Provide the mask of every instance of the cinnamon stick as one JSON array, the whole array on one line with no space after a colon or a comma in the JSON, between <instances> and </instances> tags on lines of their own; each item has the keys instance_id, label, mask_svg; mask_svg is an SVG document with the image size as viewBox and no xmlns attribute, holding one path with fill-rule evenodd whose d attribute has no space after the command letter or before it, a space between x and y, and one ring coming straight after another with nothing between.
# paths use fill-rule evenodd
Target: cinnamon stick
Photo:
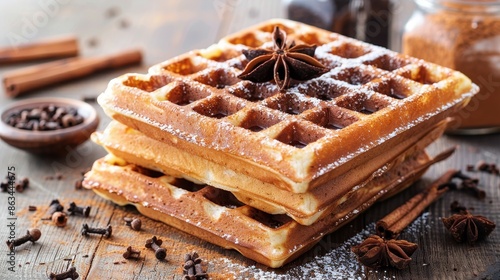
<instances>
[{"instance_id":1,"label":"cinnamon stick","mask_svg":"<svg viewBox=\"0 0 500 280\"><path fill-rule=\"evenodd\" d=\"M3 64L19 62L35 60L51 58L56 58L73 57L78 55L78 43L76 37L72 35L63 36L45 39L38 41L17 46L0 48L0 64Z\"/></svg>"},{"instance_id":2,"label":"cinnamon stick","mask_svg":"<svg viewBox=\"0 0 500 280\"><path fill-rule=\"evenodd\" d=\"M129 65L140 63L142 59L142 54L140 50L134 49L114 54L97 57L83 58L78 57L65 59L24 68L10 72L5 74L3 80L5 91L8 96L15 97L20 95L26 92L46 86L86 76L102 70L117 68Z\"/></svg>"},{"instance_id":3,"label":"cinnamon stick","mask_svg":"<svg viewBox=\"0 0 500 280\"><path fill-rule=\"evenodd\" d=\"M440 187L451 181L453 177L458 171L454 169L451 169L444 174L423 191L413 197L407 202L390 213L376 223L376 231L378 235L387 239L396 238L404 228L405 228L412 222L431 204L443 195L448 189L447 187L441 189Z\"/></svg>"}]
</instances>

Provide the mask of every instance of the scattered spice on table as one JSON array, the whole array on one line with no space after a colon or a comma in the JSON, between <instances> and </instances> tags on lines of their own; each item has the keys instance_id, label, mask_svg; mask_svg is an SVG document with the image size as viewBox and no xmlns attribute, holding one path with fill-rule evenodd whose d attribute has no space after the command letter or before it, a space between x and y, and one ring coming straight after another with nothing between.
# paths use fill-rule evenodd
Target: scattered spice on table
<instances>
[{"instance_id":1,"label":"scattered spice on table","mask_svg":"<svg viewBox=\"0 0 500 280\"><path fill-rule=\"evenodd\" d=\"M16 182L15 183L13 178L11 181L11 179L7 177L3 180L5 181L0 182L0 188L2 192L12 191L14 190L19 193L23 192L28 188L30 183L28 178L26 177L25 177L21 179Z\"/></svg>"},{"instance_id":2,"label":"scattered spice on table","mask_svg":"<svg viewBox=\"0 0 500 280\"><path fill-rule=\"evenodd\" d=\"M465 174L458 170L454 175L452 179L460 180L460 184L452 180L443 184L442 187L447 187L453 190L458 190L466 192L479 199L484 199L486 196L486 192L479 187L479 179L471 177Z\"/></svg>"},{"instance_id":3,"label":"scattered spice on table","mask_svg":"<svg viewBox=\"0 0 500 280\"><path fill-rule=\"evenodd\" d=\"M475 165L468 165L467 167L467 171L471 171L471 172L475 171L479 171L487 173L494 175L500 175L500 170L498 166L494 163L489 163L483 160L479 160Z\"/></svg>"},{"instance_id":4,"label":"scattered spice on table","mask_svg":"<svg viewBox=\"0 0 500 280\"><path fill-rule=\"evenodd\" d=\"M24 192L29 186L30 183L28 178L26 177L18 181L15 185L15 190L20 193Z\"/></svg>"},{"instance_id":5,"label":"scattered spice on table","mask_svg":"<svg viewBox=\"0 0 500 280\"><path fill-rule=\"evenodd\" d=\"M453 201L450 205L450 209L452 213L459 213L463 212L467 210L468 209L457 201Z\"/></svg>"},{"instance_id":6,"label":"scattered spice on table","mask_svg":"<svg viewBox=\"0 0 500 280\"><path fill-rule=\"evenodd\" d=\"M10 185L8 181L7 180L3 180L5 181L0 182L0 188L2 192L7 192L9 188Z\"/></svg>"},{"instance_id":7,"label":"scattered spice on table","mask_svg":"<svg viewBox=\"0 0 500 280\"><path fill-rule=\"evenodd\" d=\"M56 173L55 175L49 175L45 176L45 180L62 180L64 177L64 175L60 173Z\"/></svg>"}]
</instances>

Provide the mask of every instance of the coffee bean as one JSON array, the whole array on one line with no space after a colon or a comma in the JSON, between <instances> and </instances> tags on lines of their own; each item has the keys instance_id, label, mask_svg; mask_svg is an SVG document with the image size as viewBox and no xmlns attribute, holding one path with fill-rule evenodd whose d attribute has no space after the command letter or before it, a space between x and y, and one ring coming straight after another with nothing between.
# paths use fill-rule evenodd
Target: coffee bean
<instances>
[{"instance_id":1,"label":"coffee bean","mask_svg":"<svg viewBox=\"0 0 500 280\"><path fill-rule=\"evenodd\" d=\"M45 120L45 121L49 120L50 116L49 118L49 113L47 111L43 110L40 115L40 120Z\"/></svg>"},{"instance_id":2,"label":"coffee bean","mask_svg":"<svg viewBox=\"0 0 500 280\"><path fill-rule=\"evenodd\" d=\"M57 120L61 118L65 113L66 115L66 110L64 108L60 107L54 112L56 113L52 116L51 120Z\"/></svg>"},{"instance_id":3,"label":"coffee bean","mask_svg":"<svg viewBox=\"0 0 500 280\"><path fill-rule=\"evenodd\" d=\"M71 126L73 126L75 123L75 117L71 114L67 114L63 116L61 120L62 124L63 127L65 128Z\"/></svg>"},{"instance_id":4,"label":"coffee bean","mask_svg":"<svg viewBox=\"0 0 500 280\"><path fill-rule=\"evenodd\" d=\"M78 114L77 109L73 108L69 108L68 110L67 108L67 114L69 114L74 115L74 116Z\"/></svg>"},{"instance_id":5,"label":"coffee bean","mask_svg":"<svg viewBox=\"0 0 500 280\"><path fill-rule=\"evenodd\" d=\"M24 123L20 122L18 123L17 124L16 122L15 127L20 129L24 129Z\"/></svg>"},{"instance_id":6,"label":"coffee bean","mask_svg":"<svg viewBox=\"0 0 500 280\"><path fill-rule=\"evenodd\" d=\"M46 125L47 121L43 120L42 119L39 123L39 128L40 130L44 130L46 129Z\"/></svg>"},{"instance_id":7,"label":"coffee bean","mask_svg":"<svg viewBox=\"0 0 500 280\"><path fill-rule=\"evenodd\" d=\"M25 110L24 109L21 113L21 119L22 121L26 121L28 117L29 113L29 111Z\"/></svg>"},{"instance_id":8,"label":"coffee bean","mask_svg":"<svg viewBox=\"0 0 500 280\"><path fill-rule=\"evenodd\" d=\"M51 118L52 118L55 113L57 109L57 107L53 105L48 105L43 108L43 111L46 112L47 116L47 120Z\"/></svg>"},{"instance_id":9,"label":"coffee bean","mask_svg":"<svg viewBox=\"0 0 500 280\"><path fill-rule=\"evenodd\" d=\"M83 122L84 118L78 114L78 110L74 108L59 107L51 104L45 106L28 109L24 109L10 113L5 122L9 125L20 129L41 131L48 130L54 130L74 126Z\"/></svg>"},{"instance_id":10,"label":"coffee bean","mask_svg":"<svg viewBox=\"0 0 500 280\"><path fill-rule=\"evenodd\" d=\"M16 120L17 116L16 114L11 114L7 117L6 122L7 124L11 126L15 126L17 122Z\"/></svg>"},{"instance_id":11,"label":"coffee bean","mask_svg":"<svg viewBox=\"0 0 500 280\"><path fill-rule=\"evenodd\" d=\"M76 115L75 118L75 124L73 125L79 125L77 124L83 123L84 119L81 115Z\"/></svg>"},{"instance_id":12,"label":"coffee bean","mask_svg":"<svg viewBox=\"0 0 500 280\"><path fill-rule=\"evenodd\" d=\"M40 129L39 121L35 120L32 120L33 124L32 129L34 131L39 131Z\"/></svg>"},{"instance_id":13,"label":"coffee bean","mask_svg":"<svg viewBox=\"0 0 500 280\"><path fill-rule=\"evenodd\" d=\"M25 126L25 129L29 130L33 130L34 122L36 122L36 120L31 120L27 122Z\"/></svg>"},{"instance_id":14,"label":"coffee bean","mask_svg":"<svg viewBox=\"0 0 500 280\"><path fill-rule=\"evenodd\" d=\"M46 129L49 130L54 130L60 128L59 124L57 122L51 121L49 122L47 122L45 126Z\"/></svg>"},{"instance_id":15,"label":"coffee bean","mask_svg":"<svg viewBox=\"0 0 500 280\"><path fill-rule=\"evenodd\" d=\"M39 108L34 108L36 109L32 109L28 114L28 116L27 116L29 120L40 119L42 110Z\"/></svg>"}]
</instances>

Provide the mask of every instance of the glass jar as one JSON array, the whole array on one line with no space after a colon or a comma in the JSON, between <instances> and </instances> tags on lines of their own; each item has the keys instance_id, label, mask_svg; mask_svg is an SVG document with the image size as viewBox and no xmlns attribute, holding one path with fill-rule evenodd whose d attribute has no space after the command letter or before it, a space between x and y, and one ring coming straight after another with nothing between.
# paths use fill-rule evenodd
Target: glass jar
<instances>
[{"instance_id":1,"label":"glass jar","mask_svg":"<svg viewBox=\"0 0 500 280\"><path fill-rule=\"evenodd\" d=\"M403 32L402 49L403 53L460 71L466 75L476 84L480 87L480 92L472 98L469 104L455 115L456 120L449 132L465 134L480 134L496 132L500 131L500 1L488 0L414 0L417 5L417 9L406 24Z\"/></svg>"}]
</instances>

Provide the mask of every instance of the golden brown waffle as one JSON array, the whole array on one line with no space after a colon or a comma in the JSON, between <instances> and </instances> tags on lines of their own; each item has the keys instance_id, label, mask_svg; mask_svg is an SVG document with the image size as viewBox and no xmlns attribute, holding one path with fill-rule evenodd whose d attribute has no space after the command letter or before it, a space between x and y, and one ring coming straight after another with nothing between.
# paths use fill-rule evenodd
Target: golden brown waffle
<instances>
[{"instance_id":1,"label":"golden brown waffle","mask_svg":"<svg viewBox=\"0 0 500 280\"><path fill-rule=\"evenodd\" d=\"M108 115L148 136L180 148L186 151L289 192L304 193L310 192L354 169L358 169L360 178L365 178L383 166L383 161L369 168L361 168L367 160L389 152L397 145L416 134L425 132L456 110L464 106L477 89L468 78L458 72L299 23L280 19L265 22L222 39L219 43L204 50L190 52L152 67L147 75L129 74L113 79L98 100ZM280 92L273 82L255 83L236 78L247 62L241 51L249 48L270 46L272 29L277 25L286 31L290 40L319 45L314 56L331 70L312 80L294 84L285 92ZM328 192L336 192L339 197L345 193L331 187Z\"/></svg>"},{"instance_id":2,"label":"golden brown waffle","mask_svg":"<svg viewBox=\"0 0 500 280\"><path fill-rule=\"evenodd\" d=\"M231 192L241 201L264 212L274 214L286 214L301 224L309 225L334 211L339 211L339 205L344 205L349 201L355 201L357 191L367 185L369 181L394 167L407 157L423 149L443 133L446 123L442 123L423 135L414 135L418 140L411 137L404 142L395 146L392 150L376 158L367 160L362 169L374 165L378 166L378 162L384 162L383 166L365 178L358 178L359 169L350 171L326 184L309 192L297 194L283 190L272 185L249 176L229 170L224 166L187 152L174 146L148 137L140 132L114 121L101 133L95 133L91 138L114 155L128 162L154 170L206 184ZM392 151L398 151L402 148L406 149L394 155ZM348 184L351 182L361 180L360 184ZM337 188L337 192L328 192L332 188ZM409 147L407 143L412 143Z\"/></svg>"},{"instance_id":3,"label":"golden brown waffle","mask_svg":"<svg viewBox=\"0 0 500 280\"><path fill-rule=\"evenodd\" d=\"M425 169L443 156L439 156L432 160L423 152L417 152L392 170L374 178L367 185L356 192L356 196L337 211L309 226L300 225L285 215L271 215L241 203L231 193L206 185L200 185L181 178L177 178L131 164L110 154L94 163L92 170L87 173L83 182L84 187L92 189L98 194L120 205L134 204L141 213L153 219L161 221L205 240L223 247L237 250L247 257L270 267L279 267L297 257L319 241L324 235L334 231L366 209L385 194L404 188L419 178Z\"/></svg>"}]
</instances>

